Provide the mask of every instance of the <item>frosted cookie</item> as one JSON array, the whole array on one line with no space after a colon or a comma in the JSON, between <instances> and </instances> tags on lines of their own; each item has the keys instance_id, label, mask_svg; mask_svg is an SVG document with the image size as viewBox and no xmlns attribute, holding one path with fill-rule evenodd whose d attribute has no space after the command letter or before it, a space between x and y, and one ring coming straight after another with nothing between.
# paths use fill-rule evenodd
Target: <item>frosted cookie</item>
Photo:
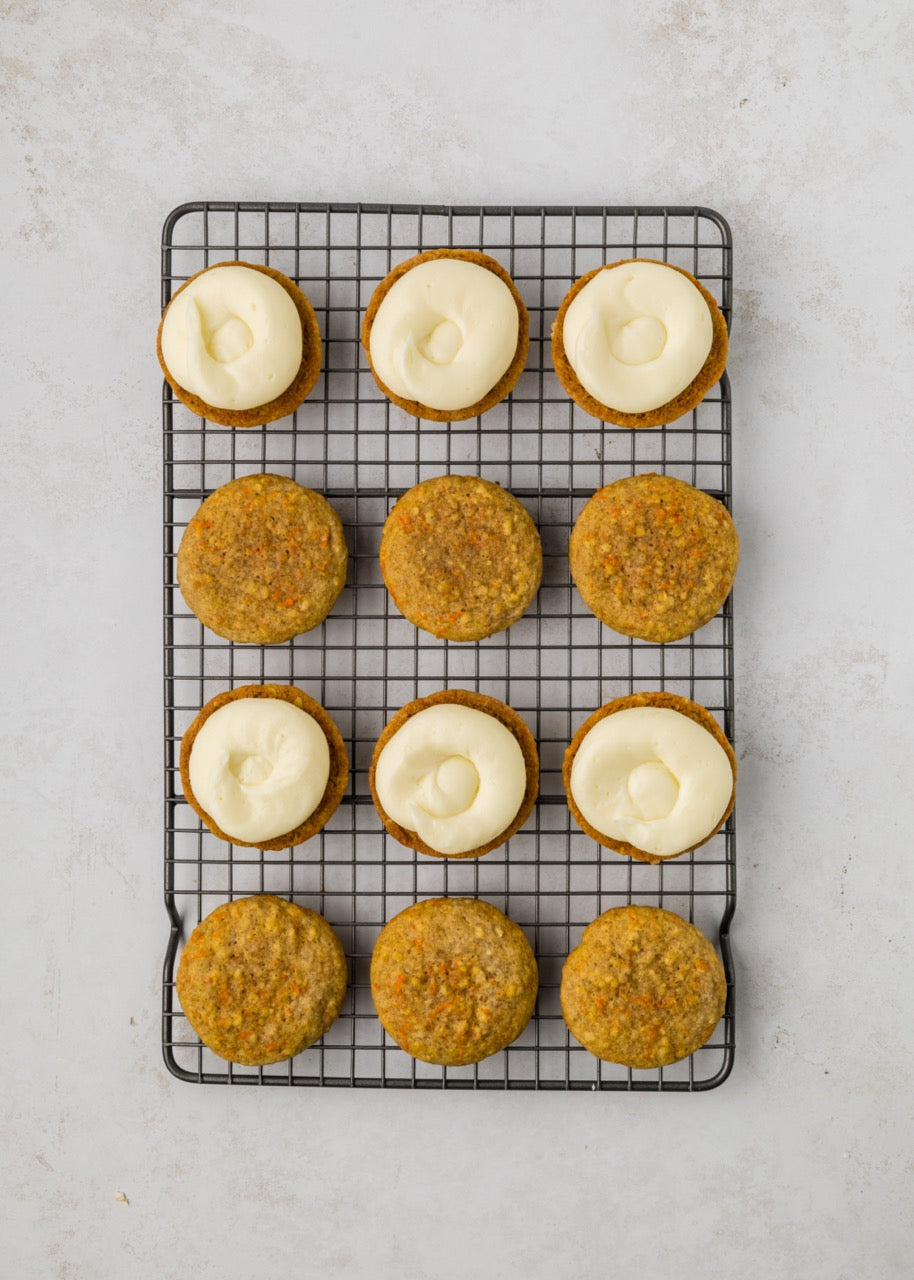
<instances>
[{"instance_id":1,"label":"frosted cookie","mask_svg":"<svg viewBox=\"0 0 914 1280\"><path fill-rule=\"evenodd\" d=\"M631 259L597 268L577 280L563 301L553 326L552 345L554 369L567 394L587 412L602 420L626 427L646 427L669 423L693 409L720 378L726 365L728 342L726 322L714 298L694 277L680 268L647 259Z\"/></svg>"},{"instance_id":2,"label":"frosted cookie","mask_svg":"<svg viewBox=\"0 0 914 1280\"><path fill-rule=\"evenodd\" d=\"M384 927L376 942L371 961L371 988L377 1014L385 1030L406 1053L425 1062L448 1066L473 1064L508 1046L523 1031L533 1013L538 987L538 970L530 945L521 929L490 903L480 899L440 898L422 901L400 913Z\"/></svg>"},{"instance_id":3,"label":"frosted cookie","mask_svg":"<svg viewBox=\"0 0 914 1280\"><path fill-rule=\"evenodd\" d=\"M616 699L597 710L578 730L564 756L563 776L569 808L581 828L602 845L639 861L654 863L678 856L705 843L722 827L734 806L737 763L732 747L712 714L692 700L664 692L647 692Z\"/></svg>"},{"instance_id":4,"label":"frosted cookie","mask_svg":"<svg viewBox=\"0 0 914 1280\"><path fill-rule=\"evenodd\" d=\"M507 841L528 819L538 792L538 755L533 737L519 714L495 698L463 690L445 690L417 700L402 708L386 727L375 745L368 781L376 807L385 827L400 843L431 856L455 858L479 857Z\"/></svg>"},{"instance_id":5,"label":"frosted cookie","mask_svg":"<svg viewBox=\"0 0 914 1280\"><path fill-rule=\"evenodd\" d=\"M183 736L179 764L185 798L207 827L219 838L238 845L278 851L301 843L320 831L337 808L348 783L348 757L339 730L322 706L302 691L286 684L247 685L215 696L202 708Z\"/></svg>"},{"instance_id":6,"label":"frosted cookie","mask_svg":"<svg viewBox=\"0 0 914 1280\"><path fill-rule=\"evenodd\" d=\"M731 590L739 559L739 541L731 517L721 502L675 477L649 473L621 479L597 491L581 511L570 536L569 557L572 578L585 603L601 622L622 634L661 644L688 636L716 615Z\"/></svg>"},{"instance_id":7,"label":"frosted cookie","mask_svg":"<svg viewBox=\"0 0 914 1280\"><path fill-rule=\"evenodd\" d=\"M511 277L495 259L475 251L437 248L420 254L398 265L378 284L363 318L362 344L378 386L392 402L419 418L455 422L481 414L506 396L515 385L525 364L529 345L529 316Z\"/></svg>"},{"instance_id":8,"label":"frosted cookie","mask_svg":"<svg viewBox=\"0 0 914 1280\"><path fill-rule=\"evenodd\" d=\"M344 587L349 557L340 518L324 497L289 478L270 474L254 474L237 478L214 491L192 517L182 537L177 556L177 578L185 602L202 623L218 635L237 642L274 645L315 627L326 617Z\"/></svg>"},{"instance_id":9,"label":"frosted cookie","mask_svg":"<svg viewBox=\"0 0 914 1280\"><path fill-rule=\"evenodd\" d=\"M195 413L223 426L244 427L265 424L292 413L312 391L319 374L323 352L316 314L304 293L283 274L263 265L233 262L218 263L194 275L177 291L165 311L157 334L157 353L162 370L176 396Z\"/></svg>"},{"instance_id":10,"label":"frosted cookie","mask_svg":"<svg viewBox=\"0 0 914 1280\"><path fill-rule=\"evenodd\" d=\"M182 952L176 976L176 991L187 1020L205 1045L218 1056L241 1065L263 1065L289 1059L318 1040L330 1027L340 1012L345 995L347 972L343 948L331 925L320 915L270 894L238 899L218 907L195 928Z\"/></svg>"},{"instance_id":11,"label":"frosted cookie","mask_svg":"<svg viewBox=\"0 0 914 1280\"><path fill-rule=\"evenodd\" d=\"M380 548L380 569L393 601L408 620L442 640L476 641L507 628L523 616L538 590L542 575L542 545L533 520L516 497L496 484L474 476L447 475L429 479L410 489L398 500L385 521Z\"/></svg>"},{"instance_id":12,"label":"frosted cookie","mask_svg":"<svg viewBox=\"0 0 914 1280\"><path fill-rule=\"evenodd\" d=\"M653 907L631 905L608 910L586 927L580 945L566 958L561 981L561 1008L570 1031L583 1046L600 1059L640 1070L664 1066L686 1057L708 1041L725 1010L726 981L722 965L711 942L699 929L673 913Z\"/></svg>"}]
</instances>

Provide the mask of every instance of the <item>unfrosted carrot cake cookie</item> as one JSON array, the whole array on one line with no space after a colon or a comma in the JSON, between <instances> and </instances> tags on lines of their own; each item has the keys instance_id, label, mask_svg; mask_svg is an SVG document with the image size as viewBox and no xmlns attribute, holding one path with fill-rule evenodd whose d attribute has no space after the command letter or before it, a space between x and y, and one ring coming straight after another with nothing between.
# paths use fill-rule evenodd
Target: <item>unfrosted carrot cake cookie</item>
<instances>
[{"instance_id":1,"label":"unfrosted carrot cake cookie","mask_svg":"<svg viewBox=\"0 0 914 1280\"><path fill-rule=\"evenodd\" d=\"M565 297L553 325L552 344L554 369L567 394L587 412L602 420L626 427L646 427L669 423L693 409L720 378L726 364L728 341L726 322L714 298L688 271L648 259L630 259L600 267L580 277Z\"/></svg>"},{"instance_id":2,"label":"unfrosted carrot cake cookie","mask_svg":"<svg viewBox=\"0 0 914 1280\"><path fill-rule=\"evenodd\" d=\"M609 702L592 714L576 733L564 756L563 776L569 807L580 827L603 846L640 861L654 863L680 855L705 843L721 828L734 806L737 763L732 747L712 714L694 701L664 691L638 693Z\"/></svg>"},{"instance_id":3,"label":"unfrosted carrot cake cookie","mask_svg":"<svg viewBox=\"0 0 914 1280\"><path fill-rule=\"evenodd\" d=\"M405 493L391 510L383 528L379 559L384 580L395 604L409 621L439 638L460 641L476 641L511 626L524 614L539 588L542 575L542 545L533 521L518 499L498 485L475 476L445 475L426 480Z\"/></svg>"},{"instance_id":4,"label":"unfrosted carrot cake cookie","mask_svg":"<svg viewBox=\"0 0 914 1280\"><path fill-rule=\"evenodd\" d=\"M186 603L205 626L228 640L261 644L278 644L321 623L335 602L345 583L348 555L340 518L323 496L282 475L259 474L240 477L215 490L192 517L182 537L177 558L178 582Z\"/></svg>"},{"instance_id":5,"label":"unfrosted carrot cake cookie","mask_svg":"<svg viewBox=\"0 0 914 1280\"><path fill-rule=\"evenodd\" d=\"M378 1016L385 1030L406 1053L425 1062L451 1067L475 1063L506 1047L520 1035L532 1015L538 988L538 972L533 953L521 929L490 903L480 899L440 898L422 901L400 913L384 927L376 942L371 963L371 988Z\"/></svg>"},{"instance_id":6,"label":"unfrosted carrot cake cookie","mask_svg":"<svg viewBox=\"0 0 914 1280\"><path fill-rule=\"evenodd\" d=\"M459 858L479 857L506 842L528 819L538 792L538 756L533 736L519 715L504 703L489 696L463 690L444 690L417 700L402 708L385 728L376 745L368 778L375 805L386 828L401 844L432 856Z\"/></svg>"},{"instance_id":7,"label":"unfrosted carrot cake cookie","mask_svg":"<svg viewBox=\"0 0 914 1280\"><path fill-rule=\"evenodd\" d=\"M681 639L709 621L720 609L732 587L740 554L738 537L730 515L722 503L675 477L649 473L621 479L597 491L581 511L570 536L569 555L572 577L585 603L602 622L621 634L659 643Z\"/></svg>"},{"instance_id":8,"label":"unfrosted carrot cake cookie","mask_svg":"<svg viewBox=\"0 0 914 1280\"><path fill-rule=\"evenodd\" d=\"M690 1055L710 1038L725 1009L726 983L723 967L711 942L700 930L674 913L659 908L633 905L608 910L586 927L580 944L566 959L561 980L561 1005L568 1028L584 1047L600 1059L638 1069L662 1067Z\"/></svg>"},{"instance_id":9,"label":"unfrosted carrot cake cookie","mask_svg":"<svg viewBox=\"0 0 914 1280\"><path fill-rule=\"evenodd\" d=\"M314 387L320 372L322 349L317 318L307 296L287 277L269 266L231 261L215 264L193 276L177 291L163 314L157 337L157 355L165 376L177 397L193 412L221 425L238 428L259 425L284 417L300 405Z\"/></svg>"},{"instance_id":10,"label":"unfrosted carrot cake cookie","mask_svg":"<svg viewBox=\"0 0 914 1280\"><path fill-rule=\"evenodd\" d=\"M321 830L339 805L348 781L348 756L339 730L322 706L301 690L284 684L247 685L215 696L203 707L182 737L180 771L185 798L207 827L221 839L240 845L275 851L302 843Z\"/></svg>"},{"instance_id":11,"label":"unfrosted carrot cake cookie","mask_svg":"<svg viewBox=\"0 0 914 1280\"><path fill-rule=\"evenodd\" d=\"M263 1065L291 1058L315 1042L328 1030L340 1012L345 994L347 970L342 946L331 925L321 915L269 894L239 899L219 906L194 929L181 955L176 977L176 992L189 1023L206 1046L221 1058L243 1065Z\"/></svg>"},{"instance_id":12,"label":"unfrosted carrot cake cookie","mask_svg":"<svg viewBox=\"0 0 914 1280\"><path fill-rule=\"evenodd\" d=\"M514 387L525 365L529 344L529 316L512 278L494 258L476 251L444 248L424 252L398 265L377 286L363 319L362 343L378 387L393 403L419 418L441 421L459 421L482 413L504 398Z\"/></svg>"}]
</instances>

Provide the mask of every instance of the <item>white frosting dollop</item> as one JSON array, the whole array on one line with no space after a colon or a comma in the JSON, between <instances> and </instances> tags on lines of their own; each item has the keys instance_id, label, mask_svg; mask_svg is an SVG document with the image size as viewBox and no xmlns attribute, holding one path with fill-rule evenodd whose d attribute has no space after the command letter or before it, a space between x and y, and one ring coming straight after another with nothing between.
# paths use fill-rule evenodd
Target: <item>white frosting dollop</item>
<instances>
[{"instance_id":1,"label":"white frosting dollop","mask_svg":"<svg viewBox=\"0 0 914 1280\"><path fill-rule=\"evenodd\" d=\"M708 357L713 342L713 325L708 305L692 281L677 270L659 263L635 260L600 270L574 297L564 317L562 332L565 354L584 389L603 404L626 413L643 412L660 407L676 397L694 380Z\"/></svg>"},{"instance_id":2,"label":"white frosting dollop","mask_svg":"<svg viewBox=\"0 0 914 1280\"><path fill-rule=\"evenodd\" d=\"M311 715L282 699L244 697L224 704L205 720L194 740L189 761L190 782L195 798L225 834L237 840L253 843L291 833L313 813L324 795L330 772L330 753L325 733Z\"/></svg>"},{"instance_id":3,"label":"white frosting dollop","mask_svg":"<svg viewBox=\"0 0 914 1280\"><path fill-rule=\"evenodd\" d=\"M574 757L570 778L571 793L579 810L590 825L612 839L626 842L659 858L672 857L701 843L715 830L729 804L733 787L733 772L727 753L711 734L698 723L671 708L633 707L610 714L597 722L583 738Z\"/></svg>"},{"instance_id":4,"label":"white frosting dollop","mask_svg":"<svg viewBox=\"0 0 914 1280\"><path fill-rule=\"evenodd\" d=\"M426 844L441 854L454 856L482 847L505 831L514 819L522 803L526 788L526 768L523 753L514 734L500 721L482 711L456 703L438 703L412 715L380 751L375 772L375 786L381 806L392 819L407 830L416 832Z\"/></svg>"},{"instance_id":5,"label":"white frosting dollop","mask_svg":"<svg viewBox=\"0 0 914 1280\"><path fill-rule=\"evenodd\" d=\"M301 320L292 298L276 280L245 265L235 265L206 270L176 294L165 315L161 336L162 357L172 377L187 390L218 409L245 410L265 405L283 393L295 379L302 361L303 342Z\"/></svg>"},{"instance_id":6,"label":"white frosting dollop","mask_svg":"<svg viewBox=\"0 0 914 1280\"><path fill-rule=\"evenodd\" d=\"M394 394L440 411L465 409L481 400L506 372L517 350L520 321L514 296L502 279L481 265L461 259L443 258L423 262L410 269L391 286L380 304L370 330L369 348L372 365L378 377Z\"/></svg>"}]
</instances>

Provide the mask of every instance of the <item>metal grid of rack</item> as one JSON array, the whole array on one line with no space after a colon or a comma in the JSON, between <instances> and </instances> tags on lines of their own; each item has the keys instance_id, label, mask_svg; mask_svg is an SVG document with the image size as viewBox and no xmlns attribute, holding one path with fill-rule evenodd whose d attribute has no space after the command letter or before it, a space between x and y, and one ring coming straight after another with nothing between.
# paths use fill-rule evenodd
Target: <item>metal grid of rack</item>
<instances>
[{"instance_id":1,"label":"metal grid of rack","mask_svg":"<svg viewBox=\"0 0 914 1280\"><path fill-rule=\"evenodd\" d=\"M267 264L292 277L315 306L324 340L324 367L314 392L292 416L262 428L231 431L196 418L164 388L165 901L170 923L163 982L163 1051L169 1071L187 1081L232 1084L447 1088L690 1091L711 1089L728 1077L734 1053L733 971L728 931L735 903L734 818L702 849L656 866L634 863L598 846L578 829L567 809L561 778L562 753L579 725L602 703L637 690L663 689L693 698L713 711L733 739L733 640L731 600L717 617L686 640L661 646L617 636L590 615L570 581L566 545L575 517L594 490L622 476L653 470L675 475L730 504L730 388L726 375L694 412L668 427L634 431L601 424L572 405L552 372L549 328L564 294L577 277L601 263L627 257L654 258L685 267L716 296L729 323L732 274L730 230L718 213L700 207L463 207L209 202L182 205L165 220L162 250L162 306L187 277L227 258ZM282 473L324 493L343 519L350 551L348 584L324 625L283 645L264 647L228 643L205 630L184 604L176 585L175 558L183 529L205 495L236 476L261 471ZM360 318L377 283L394 265L421 250L445 245L483 250L511 273L531 315L528 365L511 396L481 417L458 424L419 422L388 402L376 387L359 344ZM385 833L371 801L366 777L374 744L386 722L403 704L443 687L476 689L514 706L534 732L541 758L541 792L532 818L505 846L478 860L430 859L403 848ZM351 981L342 1014L320 1043L287 1062L256 1069L228 1064L201 1045L179 1009L173 981L181 944L198 921L228 898L274 892L323 913L337 930L347 954ZM442 1068L413 1061L386 1037L374 1013L369 984L370 951L384 922L420 898L443 895L484 896L523 927L538 959L542 987L533 1021L514 1045L473 1067ZM181 735L203 703L229 687L270 680L297 684L321 702L340 727L353 773L345 800L321 835L280 854L227 845L204 829L183 798L177 765ZM526 616L508 630L474 645L439 641L409 625L390 602L377 565L381 527L397 496L424 478L448 472L481 475L510 489L525 505L539 528L544 548L543 586ZM633 1071L597 1060L569 1036L561 1015L558 991L563 961L590 921L604 910L633 901L677 911L719 942L728 983L727 1011L709 1043L681 1063L652 1071Z\"/></svg>"}]
</instances>

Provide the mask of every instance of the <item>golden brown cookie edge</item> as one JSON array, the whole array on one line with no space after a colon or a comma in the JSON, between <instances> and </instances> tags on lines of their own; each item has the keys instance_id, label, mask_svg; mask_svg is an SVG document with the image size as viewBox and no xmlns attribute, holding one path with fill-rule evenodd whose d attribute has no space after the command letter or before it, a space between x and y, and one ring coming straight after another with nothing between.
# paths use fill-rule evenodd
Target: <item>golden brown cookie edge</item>
<instances>
[{"instance_id":1,"label":"golden brown cookie edge","mask_svg":"<svg viewBox=\"0 0 914 1280\"><path fill-rule=\"evenodd\" d=\"M185 799L212 833L226 842L241 847L254 847L262 850L277 851L303 843L321 830L338 807L348 784L349 770L348 754L337 726L320 703L295 686L270 683L261 685L246 685L216 695L203 706L182 737L179 761L179 767ZM316 809L293 831L263 842L249 842L236 839L225 833L199 803L193 792L189 772L190 756L195 739L205 721L219 708L242 697L273 698L289 702L311 715L324 733L330 752L330 772L323 796Z\"/></svg>"},{"instance_id":2,"label":"golden brown cookie edge","mask_svg":"<svg viewBox=\"0 0 914 1280\"><path fill-rule=\"evenodd\" d=\"M369 786L376 810L388 832L402 845L432 857L456 860L481 857L508 841L529 818L538 794L539 761L536 743L527 725L513 708L496 698L472 691L456 689L439 691L414 700L399 710L387 724L376 742L369 771ZM515 818L503 832L481 847L464 853L449 855L433 849L414 832L400 826L384 810L376 790L375 774L381 751L399 729L415 714L439 703L454 703L476 709L492 716L512 732L520 747L524 758L526 782L524 796Z\"/></svg>"},{"instance_id":3,"label":"golden brown cookie edge","mask_svg":"<svg viewBox=\"0 0 914 1280\"><path fill-rule=\"evenodd\" d=\"M673 264L645 258L628 258L605 264L588 272L577 280L565 296L552 326L552 349L554 370L566 394L586 412L602 421L627 428L638 429L668 424L685 415L702 401L708 390L720 380L726 365L728 350L728 332L725 319L716 300L690 272ZM691 383L673 399L659 407L639 413L626 413L605 405L587 392L579 380L565 352L563 338L564 318L573 299L587 283L601 271L622 265L628 262L651 262L668 267L687 277L698 289L709 308L712 321L712 346L703 366Z\"/></svg>"},{"instance_id":4,"label":"golden brown cookie edge","mask_svg":"<svg viewBox=\"0 0 914 1280\"><path fill-rule=\"evenodd\" d=\"M235 428L247 428L266 424L291 414L310 394L320 373L322 358L322 343L316 313L307 296L284 274L270 267L248 262L230 260L214 264L194 274L174 294L164 312L157 331L157 356L165 378L180 401L194 413L218 425ZM292 382L280 395L264 405L245 410L229 410L210 405L201 398L182 387L171 374L163 358L161 336L168 309L183 290L203 273L227 266L243 266L267 275L281 285L294 302L302 324L303 352L299 370Z\"/></svg>"},{"instance_id":5,"label":"golden brown cookie edge","mask_svg":"<svg viewBox=\"0 0 914 1280\"><path fill-rule=\"evenodd\" d=\"M425 420L442 422L461 421L482 414L505 398L515 386L525 366L529 348L529 315L511 276L493 257L474 250L440 248L423 252L397 265L376 286L364 315L361 330L361 343L373 376L379 388L388 399L411 415ZM370 352L370 334L375 317L383 299L395 283L412 268L424 262L441 258L455 258L482 266L500 278L508 286L517 307L519 325L517 345L513 359L503 375L484 397L473 405L457 410L439 410L398 396L381 380L372 362Z\"/></svg>"},{"instance_id":6,"label":"golden brown cookie edge","mask_svg":"<svg viewBox=\"0 0 914 1280\"><path fill-rule=\"evenodd\" d=\"M599 708L579 727L564 754L562 774L569 810L580 828L600 845L637 861L653 864L672 861L708 842L723 826L734 808L738 767L734 750L715 717L705 708L691 699L664 691L644 691L612 700ZM571 788L571 772L575 756L587 733L602 719L621 710L645 706L655 706L676 711L692 720L710 733L726 753L733 773L733 784L729 802L718 824L703 839L669 857L659 857L626 842L614 840L591 825L580 811L574 799Z\"/></svg>"}]
</instances>

